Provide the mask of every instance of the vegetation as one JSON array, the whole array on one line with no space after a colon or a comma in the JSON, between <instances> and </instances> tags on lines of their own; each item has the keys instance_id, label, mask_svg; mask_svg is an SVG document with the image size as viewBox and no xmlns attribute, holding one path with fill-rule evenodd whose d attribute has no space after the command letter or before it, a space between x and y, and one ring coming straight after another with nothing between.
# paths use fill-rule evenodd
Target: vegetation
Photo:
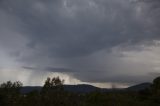
<instances>
[{"instance_id":1,"label":"vegetation","mask_svg":"<svg viewBox=\"0 0 160 106\"><path fill-rule=\"evenodd\" d=\"M0 106L50 106L160 106L160 77L157 78L153 80L153 83L151 87L140 91L125 91L113 92L115 91L108 92L104 92L98 91L87 93L78 93L68 92L63 89L63 82L65 82L58 77L54 77L56 78L47 78L43 87L41 91L33 91L26 94L21 93L20 90L22 86L22 82L13 82L9 81L0 85Z\"/></svg>"}]
</instances>

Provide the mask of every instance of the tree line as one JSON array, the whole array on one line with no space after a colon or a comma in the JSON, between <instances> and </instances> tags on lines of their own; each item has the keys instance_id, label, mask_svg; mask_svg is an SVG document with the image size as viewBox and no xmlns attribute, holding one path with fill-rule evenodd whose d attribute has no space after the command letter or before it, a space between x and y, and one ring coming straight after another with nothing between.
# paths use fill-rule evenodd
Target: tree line
<instances>
[{"instance_id":1,"label":"tree line","mask_svg":"<svg viewBox=\"0 0 160 106\"><path fill-rule=\"evenodd\" d=\"M160 77L158 77L154 79L152 84L150 87L140 91L131 91L117 92L112 91L110 92L106 92L96 91L88 93L76 93L65 91L63 86L64 80L62 80L58 77L53 77L55 78L47 78L41 90L40 91L36 90L32 91L28 93L24 94L20 91L23 86L23 85L20 81L14 82L8 81L0 85L0 106L160 106Z\"/></svg>"}]
</instances>

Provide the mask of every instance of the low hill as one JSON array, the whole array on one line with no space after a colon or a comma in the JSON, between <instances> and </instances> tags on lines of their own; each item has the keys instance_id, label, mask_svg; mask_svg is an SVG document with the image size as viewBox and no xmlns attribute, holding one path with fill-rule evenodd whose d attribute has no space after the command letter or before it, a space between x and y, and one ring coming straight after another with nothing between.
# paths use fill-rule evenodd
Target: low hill
<instances>
[{"instance_id":1,"label":"low hill","mask_svg":"<svg viewBox=\"0 0 160 106\"><path fill-rule=\"evenodd\" d=\"M137 91L143 90L150 87L152 84L153 83L150 83L146 82L148 83L143 83L136 85L126 88L126 90Z\"/></svg>"},{"instance_id":2,"label":"low hill","mask_svg":"<svg viewBox=\"0 0 160 106\"><path fill-rule=\"evenodd\" d=\"M87 85L84 84L80 85L64 85L64 90L71 92L84 93L93 92L91 91L102 90L100 88L92 86L93 85ZM32 91L36 91L35 90L39 91L43 88L40 86L24 86L26 87L22 87L21 92L24 93L28 93Z\"/></svg>"},{"instance_id":3,"label":"low hill","mask_svg":"<svg viewBox=\"0 0 160 106\"><path fill-rule=\"evenodd\" d=\"M64 90L66 91L78 93L87 93L95 91L108 92L115 92L126 91L130 90L128 91L138 91L142 90L146 88L149 88L151 85L151 83L143 83L136 85L123 89L111 89L103 88L103 89L90 85L83 84L79 85L64 85ZM22 88L21 91L23 93L28 93L32 91L36 91L35 90L39 91L43 88L40 86L26 86Z\"/></svg>"}]
</instances>

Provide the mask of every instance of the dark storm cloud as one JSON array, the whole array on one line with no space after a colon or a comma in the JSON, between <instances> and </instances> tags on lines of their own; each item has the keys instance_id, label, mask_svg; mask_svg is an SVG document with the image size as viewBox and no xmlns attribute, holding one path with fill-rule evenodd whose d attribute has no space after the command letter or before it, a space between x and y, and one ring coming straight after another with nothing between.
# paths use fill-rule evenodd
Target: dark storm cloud
<instances>
[{"instance_id":1,"label":"dark storm cloud","mask_svg":"<svg viewBox=\"0 0 160 106\"><path fill-rule=\"evenodd\" d=\"M136 17L136 10L124 5L129 5L134 8L134 5L130 4L128 1L124 2L116 1L110 2L106 1L103 5L100 1L93 1L97 7L89 6L88 2L82 1L76 2L70 1L67 8L70 9L71 13L67 13L62 2L58 6L55 10L51 11L48 9L51 16L37 16L33 15L33 19L35 17L34 24L29 24L29 28L33 29L32 32L30 45L34 48L35 47L42 43L44 50L48 51L49 55L56 57L70 57L85 56L103 49L109 49L115 46L125 43L136 44L143 41L148 40L150 41L155 39L159 39L159 31L155 31L158 26L159 20L157 19L159 15L154 16L154 14L147 15L147 13L142 16ZM79 6L78 2L82 3L84 2L87 3ZM147 16L150 21L152 25L145 19ZM49 4L44 4L47 9ZM144 19L144 23L140 21ZM77 8L73 11L72 8ZM85 5L89 7L82 7ZM117 5L116 2L120 2ZM34 23L31 20L30 23ZM86 10L82 9L86 8Z\"/></svg>"},{"instance_id":2,"label":"dark storm cloud","mask_svg":"<svg viewBox=\"0 0 160 106\"><path fill-rule=\"evenodd\" d=\"M149 17L150 21L151 21L155 24L157 23L158 19L155 23L152 19L157 17L148 16L145 14L139 17L135 17L136 13L133 9L124 5L129 5L135 7L127 1L123 3L119 2L118 8L116 3L118 1L107 3L107 1L103 4L99 1L95 1L97 8L88 5L89 7L82 7L77 3L83 3L83 2L87 3L89 2L82 1L76 2L70 1L68 4L68 11L65 11L64 5L62 3L58 4L55 3L56 6L60 6L52 10L48 8L48 4L44 3L48 11L50 16L45 15L45 16L34 14L30 17L35 20L34 22L30 21L29 27L33 35L30 36L31 41L29 45L35 48L39 45L44 45L43 49L49 53L48 55L55 57L74 57L88 55L97 51L104 49L109 49L113 47L124 43L128 43L135 44L145 40L150 40L159 39L159 32L155 32L154 29L155 26L150 26L145 17ZM143 24L141 21L141 19L145 21ZM72 8L77 8L73 11ZM71 10L71 13L66 13ZM111 4L113 6L108 6ZM30 11L29 13L28 17L30 15ZM86 10L82 9L86 8Z\"/></svg>"},{"instance_id":3,"label":"dark storm cloud","mask_svg":"<svg viewBox=\"0 0 160 106\"><path fill-rule=\"evenodd\" d=\"M133 65L126 62L123 63L120 57L123 57L123 55L117 53L124 50L118 50L115 56L112 49L117 47L121 49L128 48L132 50L137 49L136 47L143 44L145 45L156 40L160 39L159 33L160 23L159 19L160 15L160 10L159 6L160 2L157 0L136 0L44 0L0 0L0 19L3 23L0 27L6 30L5 32L1 34L0 39L6 39L1 35L14 36L19 35L22 37L14 37L17 39L13 41L7 40L9 45L3 47L6 48L10 48L12 56L16 57L16 61L17 60L23 63L24 69L37 70L47 70L53 72L69 72L74 74L77 79L88 81L103 81L101 82L109 81L113 82L122 79L124 82L128 79L134 79L140 81L141 78L129 77L132 72L128 72L125 76L121 75L130 70L135 71L140 69L145 72L146 71L152 70L147 64L143 69L139 64ZM12 42L20 42L16 43L12 44ZM131 70L130 67L135 68ZM5 42L2 44L6 44L6 41ZM136 69L137 66L140 67Z\"/></svg>"},{"instance_id":4,"label":"dark storm cloud","mask_svg":"<svg viewBox=\"0 0 160 106\"><path fill-rule=\"evenodd\" d=\"M103 1L91 0L77 0L76 2L72 0L65 1L65 0L49 0L45 1L39 0L18 1L20 0L12 1L7 1L3 0L1 4L2 9L16 16L21 19L28 31L27 37L31 40L28 46L34 48L34 49L39 48L44 49L50 56L59 57L69 57L82 56L90 54L103 49L108 49L123 43L129 43L133 44L138 43L142 41L147 40L159 39L158 33L153 32L153 29L151 29L149 23L142 23L141 20L145 21L145 17L149 17L152 18L152 16L148 16L144 15L145 16L136 17L137 13L136 8L137 4L133 4L127 0L118 1L116 0L112 1L108 0L107 1L101 0Z\"/></svg>"}]
</instances>

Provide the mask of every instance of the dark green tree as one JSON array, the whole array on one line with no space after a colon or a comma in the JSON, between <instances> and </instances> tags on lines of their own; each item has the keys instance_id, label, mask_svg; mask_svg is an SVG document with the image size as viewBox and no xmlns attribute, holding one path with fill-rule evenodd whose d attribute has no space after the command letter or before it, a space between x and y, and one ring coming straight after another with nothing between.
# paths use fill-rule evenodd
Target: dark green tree
<instances>
[{"instance_id":1,"label":"dark green tree","mask_svg":"<svg viewBox=\"0 0 160 106\"><path fill-rule=\"evenodd\" d=\"M46 81L45 82L44 87L43 85L42 91L46 90L44 91L51 90L62 90L63 86L64 80L62 80L58 77L56 77L52 78L52 79L48 77Z\"/></svg>"},{"instance_id":2,"label":"dark green tree","mask_svg":"<svg viewBox=\"0 0 160 106\"><path fill-rule=\"evenodd\" d=\"M160 77L158 77L154 79L153 82L152 86L151 87L151 91L152 95L151 98L154 103L156 103L160 104L160 97L159 99L160 95Z\"/></svg>"},{"instance_id":3,"label":"dark green tree","mask_svg":"<svg viewBox=\"0 0 160 106\"><path fill-rule=\"evenodd\" d=\"M6 105L10 105L8 106L12 105L11 106L17 105L16 104L20 99L21 93L20 95L20 90L23 84L20 82L19 81L15 82L7 81L7 82L0 85L0 90L1 104Z\"/></svg>"},{"instance_id":4,"label":"dark green tree","mask_svg":"<svg viewBox=\"0 0 160 106\"><path fill-rule=\"evenodd\" d=\"M160 90L160 77L158 77L154 79L153 82L152 88L156 90Z\"/></svg>"}]
</instances>

